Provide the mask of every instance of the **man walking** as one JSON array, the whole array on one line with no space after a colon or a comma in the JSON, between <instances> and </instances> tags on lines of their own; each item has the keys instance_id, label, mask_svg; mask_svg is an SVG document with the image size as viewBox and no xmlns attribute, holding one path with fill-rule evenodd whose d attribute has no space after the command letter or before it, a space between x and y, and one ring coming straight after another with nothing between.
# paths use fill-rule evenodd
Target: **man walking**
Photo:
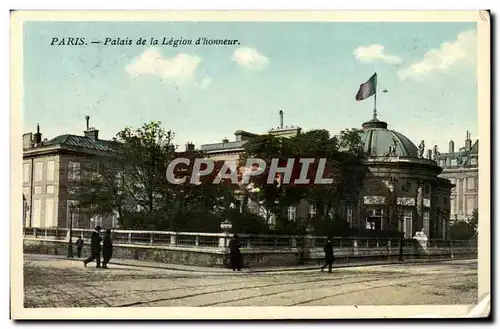
<instances>
[{"instance_id":1,"label":"man walking","mask_svg":"<svg viewBox=\"0 0 500 329\"><path fill-rule=\"evenodd\" d=\"M328 265L330 274L332 271L332 265L335 259L334 254L333 248L332 239L331 237L328 237L323 249L324 249L325 255L325 264L322 266L321 271L323 272Z\"/></svg>"},{"instance_id":2,"label":"man walking","mask_svg":"<svg viewBox=\"0 0 500 329\"><path fill-rule=\"evenodd\" d=\"M88 263L92 262L94 259L96 262L96 268L101 268L101 258L101 239L100 234L101 228L100 226L96 226L94 232L92 232L91 237L91 256L85 260L83 262L85 267L86 267Z\"/></svg>"}]
</instances>

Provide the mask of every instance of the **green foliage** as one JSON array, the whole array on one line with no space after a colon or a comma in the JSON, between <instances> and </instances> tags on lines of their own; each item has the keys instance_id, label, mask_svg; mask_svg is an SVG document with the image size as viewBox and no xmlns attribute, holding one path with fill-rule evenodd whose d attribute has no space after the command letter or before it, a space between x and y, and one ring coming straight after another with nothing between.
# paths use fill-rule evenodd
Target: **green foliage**
<instances>
[{"instance_id":1,"label":"green foliage","mask_svg":"<svg viewBox=\"0 0 500 329\"><path fill-rule=\"evenodd\" d=\"M118 133L115 140L118 146L116 152L111 156L90 159L84 168L82 180L71 185L70 190L73 199L78 200L78 212L90 215L105 215L118 211L120 227L127 229L160 230L177 230L219 232L224 211L235 201L230 185L224 184L211 184L204 181L200 185L190 184L189 181L184 184L170 184L166 178L166 170L169 163L177 156L173 142L174 134L162 128L160 122L151 122L137 129L126 128ZM191 165L186 168L178 166L174 174L179 178L185 176L188 180L191 178L193 159L204 156L200 151L182 155L182 157L191 157ZM212 176L202 179L212 179Z\"/></svg>"},{"instance_id":2,"label":"green foliage","mask_svg":"<svg viewBox=\"0 0 500 329\"><path fill-rule=\"evenodd\" d=\"M473 227L475 231L477 231L478 225L478 210L477 208L473 210L472 216L469 222L472 227Z\"/></svg>"},{"instance_id":3,"label":"green foliage","mask_svg":"<svg viewBox=\"0 0 500 329\"><path fill-rule=\"evenodd\" d=\"M245 193L248 199L261 205L262 210L267 220L273 215L276 219L276 230L284 232L303 230L305 223L290 224L281 216L289 206L298 204L300 200L307 199L309 203L317 205L317 226L333 225L328 218L329 210L340 206L343 201L354 199L362 183L364 174L362 147L362 143L359 130L343 130L338 137L331 137L327 130L314 130L299 134L290 138L279 138L272 135L260 136L247 142L244 147L245 152L240 158L240 165L245 165L248 158L260 158L266 162L266 171L261 175L249 178L251 185L256 188L251 192ZM269 167L273 158L281 159L280 166L284 166L289 158L295 159L295 164L291 179L291 184L268 184ZM312 158L316 161L309 166L307 178L311 179L309 184L299 185L292 182L300 176L302 166L297 160L301 158ZM333 179L332 184L314 184L320 157L327 160L323 177Z\"/></svg>"},{"instance_id":4,"label":"green foliage","mask_svg":"<svg viewBox=\"0 0 500 329\"><path fill-rule=\"evenodd\" d=\"M450 227L450 239L453 240L468 240L472 238L475 234L476 232L474 225L465 221L455 221Z\"/></svg>"},{"instance_id":5,"label":"green foliage","mask_svg":"<svg viewBox=\"0 0 500 329\"><path fill-rule=\"evenodd\" d=\"M269 233L269 227L261 216L251 212L246 212L240 213L239 209L234 209L236 210L231 210L226 213L226 218L231 222L232 226L232 232L239 233L260 234L264 234Z\"/></svg>"}]
</instances>

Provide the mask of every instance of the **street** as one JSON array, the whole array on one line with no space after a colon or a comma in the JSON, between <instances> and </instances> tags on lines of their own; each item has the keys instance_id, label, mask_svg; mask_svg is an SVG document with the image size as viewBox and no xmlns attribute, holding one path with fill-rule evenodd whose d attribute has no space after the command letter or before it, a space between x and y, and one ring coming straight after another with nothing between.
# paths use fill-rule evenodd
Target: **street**
<instances>
[{"instance_id":1,"label":"street","mask_svg":"<svg viewBox=\"0 0 500 329\"><path fill-rule=\"evenodd\" d=\"M434 262L336 268L330 273L318 270L301 270L253 273L246 270L239 272L207 269L203 272L195 271L189 272L136 266L114 265L108 270L96 269L94 263L84 268L82 262L41 255L24 255L24 271L25 307L104 307L227 306L319 306L342 305L412 305L435 304L469 304L477 302L477 260L461 260L438 263Z\"/></svg>"}]
</instances>

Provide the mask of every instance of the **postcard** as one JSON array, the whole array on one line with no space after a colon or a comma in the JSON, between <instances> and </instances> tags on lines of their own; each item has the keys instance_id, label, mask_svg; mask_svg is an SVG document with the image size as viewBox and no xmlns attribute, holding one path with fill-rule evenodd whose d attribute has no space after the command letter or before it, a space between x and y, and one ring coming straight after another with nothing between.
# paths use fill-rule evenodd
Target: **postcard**
<instances>
[{"instance_id":1,"label":"postcard","mask_svg":"<svg viewBox=\"0 0 500 329\"><path fill-rule=\"evenodd\" d=\"M16 320L35 319L337 319L489 317L490 308L490 14L485 11L11 11L11 275L11 317Z\"/></svg>"}]
</instances>

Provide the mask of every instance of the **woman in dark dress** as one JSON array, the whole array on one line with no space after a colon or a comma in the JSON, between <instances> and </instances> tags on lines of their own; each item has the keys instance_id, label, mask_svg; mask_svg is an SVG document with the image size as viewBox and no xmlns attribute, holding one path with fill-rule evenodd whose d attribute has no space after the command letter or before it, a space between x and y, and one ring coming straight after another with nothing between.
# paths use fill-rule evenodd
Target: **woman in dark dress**
<instances>
[{"instance_id":1,"label":"woman in dark dress","mask_svg":"<svg viewBox=\"0 0 500 329\"><path fill-rule=\"evenodd\" d=\"M103 240L102 252L103 258L103 268L106 269L108 268L107 265L112 257L113 247L112 241L111 238L111 231L109 228L105 233Z\"/></svg>"},{"instance_id":2,"label":"woman in dark dress","mask_svg":"<svg viewBox=\"0 0 500 329\"><path fill-rule=\"evenodd\" d=\"M234 271L239 270L237 271L241 271L241 265L242 259L241 255L240 248L241 247L239 239L237 235L234 235L229 244L230 252L230 257L231 267Z\"/></svg>"}]
</instances>

